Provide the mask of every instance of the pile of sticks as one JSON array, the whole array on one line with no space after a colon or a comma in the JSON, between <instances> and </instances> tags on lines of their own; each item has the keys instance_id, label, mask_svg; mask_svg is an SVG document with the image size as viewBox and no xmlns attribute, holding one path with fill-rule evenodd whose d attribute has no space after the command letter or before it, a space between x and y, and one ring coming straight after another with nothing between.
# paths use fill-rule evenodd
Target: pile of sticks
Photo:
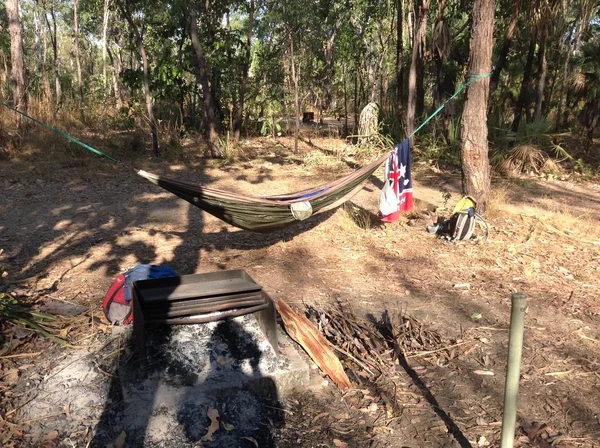
<instances>
[{"instance_id":1,"label":"pile of sticks","mask_svg":"<svg viewBox=\"0 0 600 448\"><path fill-rule=\"evenodd\" d=\"M362 382L360 378L373 381L384 373L390 373L396 370L397 361L401 358L405 359L414 356L423 356L434 353L445 356L452 356L448 351L440 347L444 345L442 337L434 331L427 329L413 317L404 314L400 314L392 319L386 311L379 319L372 317L364 320L355 315L350 308L339 307L335 309L317 309L313 307L308 307L308 315L341 356L342 361L347 369L351 372L357 381Z\"/></svg>"}]
</instances>

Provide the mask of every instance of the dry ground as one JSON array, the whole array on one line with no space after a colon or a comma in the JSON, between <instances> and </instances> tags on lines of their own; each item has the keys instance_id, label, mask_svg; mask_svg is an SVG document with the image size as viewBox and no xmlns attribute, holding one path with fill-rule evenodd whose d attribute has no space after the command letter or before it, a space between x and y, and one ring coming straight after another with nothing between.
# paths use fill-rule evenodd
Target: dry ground
<instances>
[{"instance_id":1,"label":"dry ground","mask_svg":"<svg viewBox=\"0 0 600 448\"><path fill-rule=\"evenodd\" d=\"M32 302L56 298L89 306L89 312L77 320L65 321L65 333L71 342L91 345L90 351L102 344L101 298L117 273L138 263L169 263L182 274L244 268L275 298L284 298L299 309L342 303L353 308L358 315L406 312L448 340L464 342L460 356L442 362L435 356L413 357L400 395L405 397L397 416L381 427L361 420L365 430L354 432L329 430L314 420L334 401L346 411L328 417L334 420L357 419L352 396L342 397L333 391L289 403L288 423L278 430L282 446L422 446L498 446L511 293L518 291L528 295L519 416L521 446L600 446L600 194L598 184L527 179L496 182L488 240L453 245L425 232L426 221L414 219L382 227L375 217L382 174L377 172L347 207L289 230L263 235L237 230L135 176L130 170L97 159L72 162L26 159L0 162L0 267L7 272L0 289ZM220 188L257 195L298 190L336 178L350 171L348 160L303 144L301 154L291 154L292 141L283 138L277 146L265 138L245 143L246 158L230 165L189 156L185 162L140 162L140 168ZM48 446L58 446L68 438L84 446L98 421L86 420L87 430L75 435L61 430L64 408L42 422L23 421L21 417L28 386L57 358L71 353L40 339L19 338L9 326L4 326L4 348L0 360L0 431L7 446L34 443L27 435L33 425L49 431ZM414 188L419 210L444 205L442 190L452 192L449 207L458 199L459 177L416 166ZM312 141L319 148L341 148L338 141L320 138ZM436 403L422 393L425 386Z\"/></svg>"}]
</instances>

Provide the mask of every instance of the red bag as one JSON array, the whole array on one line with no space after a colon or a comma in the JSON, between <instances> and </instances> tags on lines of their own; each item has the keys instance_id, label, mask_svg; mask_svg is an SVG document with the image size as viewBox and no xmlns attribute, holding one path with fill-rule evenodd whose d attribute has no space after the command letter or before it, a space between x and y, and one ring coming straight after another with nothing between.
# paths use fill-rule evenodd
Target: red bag
<instances>
[{"instance_id":1,"label":"red bag","mask_svg":"<svg viewBox=\"0 0 600 448\"><path fill-rule=\"evenodd\" d=\"M111 323L125 325L132 323L133 317L131 303L126 301L124 293L125 275L119 274L113 282L104 298L102 306L106 317Z\"/></svg>"}]
</instances>

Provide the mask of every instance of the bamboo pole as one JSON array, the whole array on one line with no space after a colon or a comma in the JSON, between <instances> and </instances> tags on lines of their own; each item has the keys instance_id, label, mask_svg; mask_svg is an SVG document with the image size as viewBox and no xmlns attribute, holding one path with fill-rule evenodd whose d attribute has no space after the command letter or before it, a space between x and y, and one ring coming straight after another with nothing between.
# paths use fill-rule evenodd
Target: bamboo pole
<instances>
[{"instance_id":1,"label":"bamboo pole","mask_svg":"<svg viewBox=\"0 0 600 448\"><path fill-rule=\"evenodd\" d=\"M517 403L520 374L520 367L522 352L524 324L524 319L527 308L527 298L524 294L514 293L511 298L512 303L509 336L509 343L507 369L504 399L504 407L501 436L501 448L512 448L514 443L515 430L517 413Z\"/></svg>"}]
</instances>

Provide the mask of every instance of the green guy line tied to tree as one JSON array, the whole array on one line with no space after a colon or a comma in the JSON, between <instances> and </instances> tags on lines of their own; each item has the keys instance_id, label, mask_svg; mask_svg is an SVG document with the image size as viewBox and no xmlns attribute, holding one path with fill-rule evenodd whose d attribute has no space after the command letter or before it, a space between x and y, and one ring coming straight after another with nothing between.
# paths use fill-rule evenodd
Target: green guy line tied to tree
<instances>
[{"instance_id":1,"label":"green guy line tied to tree","mask_svg":"<svg viewBox=\"0 0 600 448\"><path fill-rule=\"evenodd\" d=\"M4 102L0 102L0 104L17 113L23 116L48 129L53 132L78 145L88 150L109 160L114 163L120 163L120 161L87 144L56 128L21 111L15 108Z\"/></svg>"}]
</instances>

